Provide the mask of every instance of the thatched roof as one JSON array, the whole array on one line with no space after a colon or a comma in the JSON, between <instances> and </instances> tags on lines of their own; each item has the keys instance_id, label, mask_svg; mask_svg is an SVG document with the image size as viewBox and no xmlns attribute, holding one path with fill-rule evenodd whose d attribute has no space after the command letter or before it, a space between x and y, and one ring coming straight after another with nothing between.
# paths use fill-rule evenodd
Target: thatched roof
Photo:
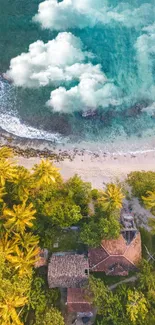
<instances>
[{"instance_id":1,"label":"thatched roof","mask_svg":"<svg viewBox=\"0 0 155 325\"><path fill-rule=\"evenodd\" d=\"M50 262L48 266L48 280L49 286L50 288L61 287L65 288L80 287L86 284L88 280L89 270L89 266L88 259L83 255L74 254L70 255L52 255Z\"/></svg>"}]
</instances>

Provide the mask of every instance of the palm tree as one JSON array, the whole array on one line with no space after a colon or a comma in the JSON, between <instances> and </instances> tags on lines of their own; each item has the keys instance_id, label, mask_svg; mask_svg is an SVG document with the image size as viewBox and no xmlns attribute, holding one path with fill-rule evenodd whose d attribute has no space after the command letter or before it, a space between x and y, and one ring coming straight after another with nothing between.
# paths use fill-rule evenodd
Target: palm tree
<instances>
[{"instance_id":1,"label":"palm tree","mask_svg":"<svg viewBox=\"0 0 155 325\"><path fill-rule=\"evenodd\" d=\"M12 158L14 154L13 155L13 151L12 148L10 148L5 146L1 148L0 149L0 159L5 159Z\"/></svg>"},{"instance_id":2,"label":"palm tree","mask_svg":"<svg viewBox=\"0 0 155 325\"><path fill-rule=\"evenodd\" d=\"M9 239L9 237L8 233L4 233L6 234L1 235L0 242L0 249L4 254L4 255L7 260L7 256L8 256L13 253L14 249L16 245L16 240L14 239Z\"/></svg>"},{"instance_id":3,"label":"palm tree","mask_svg":"<svg viewBox=\"0 0 155 325\"><path fill-rule=\"evenodd\" d=\"M27 207L26 205L26 201L25 201L20 205L13 205L13 209L12 210L8 208L5 207L3 211L3 214L1 218L2 219L6 220L6 222L4 222L4 227L8 230L17 232L21 232L23 234L26 228L27 227L31 228L33 225L32 220L34 220L36 211L33 207L33 205L31 202Z\"/></svg>"},{"instance_id":4,"label":"palm tree","mask_svg":"<svg viewBox=\"0 0 155 325\"><path fill-rule=\"evenodd\" d=\"M15 268L15 269L19 271L19 276L23 276L26 275L31 276L32 272L32 267L35 265L36 259L39 253L39 247L31 247L28 252L25 253L25 252L16 245L15 250L14 248L14 253L9 255L7 258L7 259Z\"/></svg>"},{"instance_id":5,"label":"palm tree","mask_svg":"<svg viewBox=\"0 0 155 325\"><path fill-rule=\"evenodd\" d=\"M0 203L3 203L3 196L4 196L8 193L5 192L5 188L4 187L0 187Z\"/></svg>"},{"instance_id":6,"label":"palm tree","mask_svg":"<svg viewBox=\"0 0 155 325\"><path fill-rule=\"evenodd\" d=\"M13 163L5 159L0 159L0 184L3 188L7 179L9 181L13 180L14 177L16 172L16 169Z\"/></svg>"},{"instance_id":7,"label":"palm tree","mask_svg":"<svg viewBox=\"0 0 155 325\"><path fill-rule=\"evenodd\" d=\"M59 169L53 166L51 162L47 159L48 160L41 160L40 164L36 164L33 168L34 171L33 176L36 183L39 187L45 184L49 185L56 182L61 180L61 177L59 171L58 171Z\"/></svg>"},{"instance_id":8,"label":"palm tree","mask_svg":"<svg viewBox=\"0 0 155 325\"><path fill-rule=\"evenodd\" d=\"M106 190L101 192L101 196L98 200L99 203L101 203L105 210L110 210L121 209L122 207L122 203L124 196L120 187L114 184L108 184Z\"/></svg>"},{"instance_id":9,"label":"palm tree","mask_svg":"<svg viewBox=\"0 0 155 325\"><path fill-rule=\"evenodd\" d=\"M26 304L27 300L27 297L19 297L15 292L12 296L12 294L7 294L0 303L0 316L2 323L0 324L5 325L23 325L19 318L19 314L17 313L16 308L18 308L22 307Z\"/></svg>"},{"instance_id":10,"label":"palm tree","mask_svg":"<svg viewBox=\"0 0 155 325\"><path fill-rule=\"evenodd\" d=\"M34 235L31 233L25 233L22 235L18 233L17 232L14 236L15 241L18 245L22 247L22 249L26 250L27 252L33 247L37 247L37 246L39 242L39 237Z\"/></svg>"},{"instance_id":11,"label":"palm tree","mask_svg":"<svg viewBox=\"0 0 155 325\"><path fill-rule=\"evenodd\" d=\"M155 192L151 191L147 191L146 195L147 194L146 198L145 196L142 196L142 199L146 208L151 209L155 208Z\"/></svg>"},{"instance_id":12,"label":"palm tree","mask_svg":"<svg viewBox=\"0 0 155 325\"><path fill-rule=\"evenodd\" d=\"M29 171L23 167L21 166L20 165L17 169L17 173L15 175L13 179L13 192L15 196L16 196L22 201L28 198L31 186L31 175Z\"/></svg>"}]
</instances>

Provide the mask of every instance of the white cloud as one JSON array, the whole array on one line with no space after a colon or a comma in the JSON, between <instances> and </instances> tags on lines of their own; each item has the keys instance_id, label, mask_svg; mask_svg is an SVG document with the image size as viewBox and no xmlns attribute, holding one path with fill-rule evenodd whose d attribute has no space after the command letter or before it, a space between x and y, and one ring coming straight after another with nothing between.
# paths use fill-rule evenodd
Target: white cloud
<instances>
[{"instance_id":1,"label":"white cloud","mask_svg":"<svg viewBox=\"0 0 155 325\"><path fill-rule=\"evenodd\" d=\"M86 111L90 109L94 110L100 107L104 108L110 105L115 106L120 104L120 100L117 99L119 94L117 88L113 84L109 83L103 83L105 82L99 83L96 79L90 78L81 78L80 82L77 86L70 88L72 89L67 90L63 87L59 87L59 88L51 92L51 97L47 104L47 105L52 107L56 112L72 113L74 111Z\"/></svg>"},{"instance_id":2,"label":"white cloud","mask_svg":"<svg viewBox=\"0 0 155 325\"><path fill-rule=\"evenodd\" d=\"M95 109L99 106L104 107L117 104L118 91L115 85L108 80L102 71L100 65L94 65L89 61L93 56L92 54L83 50L83 45L80 39L69 33L59 33L55 39L45 44L41 41L38 41L30 45L28 53L23 53L17 57L12 59L10 64L10 68L7 72L7 76L12 79L15 85L25 87L37 87L51 85L58 88L51 92L51 97L47 104L49 106L55 111L70 113L76 110L86 110L91 107ZM72 87L70 86L72 81L76 82L77 86ZM67 90L64 86L71 87L71 89Z\"/></svg>"},{"instance_id":3,"label":"white cloud","mask_svg":"<svg viewBox=\"0 0 155 325\"><path fill-rule=\"evenodd\" d=\"M34 87L45 86L49 84L58 84L63 81L68 80L72 80L71 72L67 74L65 70L67 66L71 66L78 61L79 63L84 61L86 57L90 57L92 53L84 52L83 47L81 40L70 33L59 33L56 39L52 40L45 44L43 41L38 41L30 45L28 53L24 53L12 59L10 63L10 68L7 72L8 77L13 80L14 84L18 86L29 87Z\"/></svg>"},{"instance_id":4,"label":"white cloud","mask_svg":"<svg viewBox=\"0 0 155 325\"><path fill-rule=\"evenodd\" d=\"M148 23L149 23L152 16L152 11L155 9L148 3L144 4L137 8L132 7L130 4L122 3L115 7L110 4L108 5L109 1L97 0L64 0L60 2L57 0L45 0L44 2L40 3L38 9L38 13L34 16L33 20L41 24L42 28L54 30L65 30L71 28L84 28L88 26L92 27L99 23L103 24L107 24L113 21L119 22L123 24L128 27L134 27L143 26Z\"/></svg>"}]
</instances>

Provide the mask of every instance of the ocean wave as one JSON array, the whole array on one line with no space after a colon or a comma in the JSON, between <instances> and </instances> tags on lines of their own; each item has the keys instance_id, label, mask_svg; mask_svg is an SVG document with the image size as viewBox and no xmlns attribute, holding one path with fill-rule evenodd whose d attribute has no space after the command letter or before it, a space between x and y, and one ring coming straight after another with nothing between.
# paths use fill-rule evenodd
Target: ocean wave
<instances>
[{"instance_id":1,"label":"ocean wave","mask_svg":"<svg viewBox=\"0 0 155 325\"><path fill-rule=\"evenodd\" d=\"M11 114L1 113L0 116L0 127L5 131L19 137L28 139L32 139L45 140L50 141L56 143L60 143L63 141L62 140L61 136L57 133L53 134L43 130L39 129L37 129L21 122L21 120L17 117L9 115Z\"/></svg>"}]
</instances>

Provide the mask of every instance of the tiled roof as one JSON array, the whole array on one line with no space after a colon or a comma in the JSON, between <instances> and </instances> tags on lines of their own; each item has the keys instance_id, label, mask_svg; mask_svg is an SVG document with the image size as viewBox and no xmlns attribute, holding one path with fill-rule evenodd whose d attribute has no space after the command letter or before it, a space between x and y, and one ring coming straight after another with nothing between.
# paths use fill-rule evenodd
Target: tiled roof
<instances>
[{"instance_id":1,"label":"tiled roof","mask_svg":"<svg viewBox=\"0 0 155 325\"><path fill-rule=\"evenodd\" d=\"M80 287L86 284L88 280L89 265L88 260L84 255L80 255L77 254L73 255L68 255L60 256L52 255L48 268L48 280L49 286L50 288L59 287L69 288L72 287Z\"/></svg>"},{"instance_id":2,"label":"tiled roof","mask_svg":"<svg viewBox=\"0 0 155 325\"><path fill-rule=\"evenodd\" d=\"M109 256L107 252L102 248L104 247L100 247L93 249L89 249L88 257L89 259L89 264L90 268L94 266L95 265L96 265L104 260Z\"/></svg>"},{"instance_id":3,"label":"tiled roof","mask_svg":"<svg viewBox=\"0 0 155 325\"><path fill-rule=\"evenodd\" d=\"M68 311L71 312L77 312L88 313L93 311L93 308L91 302L89 302L87 296L88 294L85 289L77 288L69 288L67 291L67 303Z\"/></svg>"},{"instance_id":4,"label":"tiled roof","mask_svg":"<svg viewBox=\"0 0 155 325\"><path fill-rule=\"evenodd\" d=\"M120 235L118 239L114 240L115 239L111 240L104 240L101 242L101 246L107 251L109 255L123 255L127 247L127 245L126 241L122 235Z\"/></svg>"},{"instance_id":5,"label":"tiled roof","mask_svg":"<svg viewBox=\"0 0 155 325\"><path fill-rule=\"evenodd\" d=\"M89 260L89 264L91 271L101 272L105 272L107 274L117 275L126 275L128 270L135 269L137 264L141 258L141 238L140 233L136 233L135 237L130 243L129 245L126 241L122 235L116 240L103 240L100 248L90 249L88 254Z\"/></svg>"}]
</instances>

